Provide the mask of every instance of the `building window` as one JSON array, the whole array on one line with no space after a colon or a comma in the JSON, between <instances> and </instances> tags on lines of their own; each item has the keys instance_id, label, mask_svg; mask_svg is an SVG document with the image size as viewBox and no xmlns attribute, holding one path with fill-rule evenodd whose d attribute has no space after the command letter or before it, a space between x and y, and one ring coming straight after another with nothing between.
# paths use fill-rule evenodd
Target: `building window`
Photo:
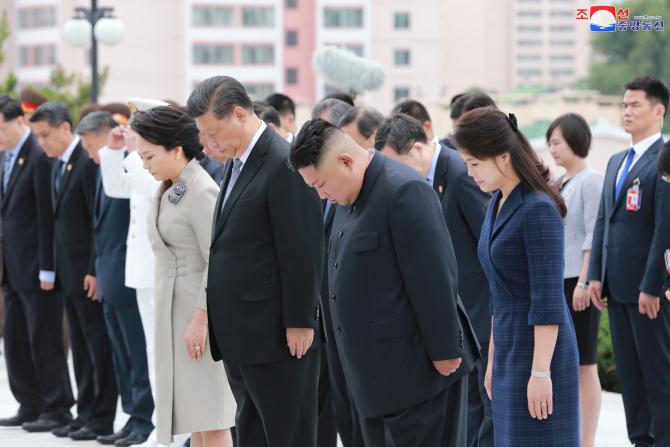
<instances>
[{"instance_id":1,"label":"building window","mask_svg":"<svg viewBox=\"0 0 670 447\"><path fill-rule=\"evenodd\" d=\"M520 17L541 17L542 13L542 11L536 10L519 10L521 11L517 11L517 16Z\"/></svg>"},{"instance_id":2,"label":"building window","mask_svg":"<svg viewBox=\"0 0 670 447\"><path fill-rule=\"evenodd\" d=\"M290 85L294 85L298 84L298 70L295 68L287 68L286 73L286 84Z\"/></svg>"},{"instance_id":3,"label":"building window","mask_svg":"<svg viewBox=\"0 0 670 447\"><path fill-rule=\"evenodd\" d=\"M518 46L524 47L535 46L540 46L542 45L542 41L538 39L522 39L517 41Z\"/></svg>"},{"instance_id":4,"label":"building window","mask_svg":"<svg viewBox=\"0 0 670 447\"><path fill-rule=\"evenodd\" d=\"M274 47L271 45L242 45L242 63L246 65L270 65L274 63Z\"/></svg>"},{"instance_id":5,"label":"building window","mask_svg":"<svg viewBox=\"0 0 670 447\"><path fill-rule=\"evenodd\" d=\"M568 17L572 18L575 14L574 10L554 10L550 11L550 16L553 17Z\"/></svg>"},{"instance_id":6,"label":"building window","mask_svg":"<svg viewBox=\"0 0 670 447\"><path fill-rule=\"evenodd\" d=\"M43 6L39 7L32 7L22 8L18 10L19 28L24 29L55 27L57 25L56 10L56 6Z\"/></svg>"},{"instance_id":7,"label":"building window","mask_svg":"<svg viewBox=\"0 0 670 447\"><path fill-rule=\"evenodd\" d=\"M541 32L542 30L542 26L540 25L520 25L516 28L518 32Z\"/></svg>"},{"instance_id":8,"label":"building window","mask_svg":"<svg viewBox=\"0 0 670 447\"><path fill-rule=\"evenodd\" d=\"M409 29L411 25L410 20L410 13L406 12L402 12L404 13L395 13L394 18L394 28L397 29Z\"/></svg>"},{"instance_id":9,"label":"building window","mask_svg":"<svg viewBox=\"0 0 670 447\"><path fill-rule=\"evenodd\" d=\"M286 0L286 8L289 9L296 9L297 7L297 0Z\"/></svg>"},{"instance_id":10,"label":"building window","mask_svg":"<svg viewBox=\"0 0 670 447\"><path fill-rule=\"evenodd\" d=\"M290 30L286 32L286 46L290 47L294 47L298 45L298 35L297 31L293 30Z\"/></svg>"},{"instance_id":11,"label":"building window","mask_svg":"<svg viewBox=\"0 0 670 447\"><path fill-rule=\"evenodd\" d=\"M550 41L550 45L556 47L561 47L574 46L575 42L574 40L568 39L554 39Z\"/></svg>"},{"instance_id":12,"label":"building window","mask_svg":"<svg viewBox=\"0 0 670 447\"><path fill-rule=\"evenodd\" d=\"M552 25L549 29L553 32L574 32L575 30L575 26L573 25Z\"/></svg>"},{"instance_id":13,"label":"building window","mask_svg":"<svg viewBox=\"0 0 670 447\"><path fill-rule=\"evenodd\" d=\"M19 65L25 67L34 67L55 65L56 61L56 49L55 45L39 45L35 46L25 46L19 47Z\"/></svg>"},{"instance_id":14,"label":"building window","mask_svg":"<svg viewBox=\"0 0 670 447\"><path fill-rule=\"evenodd\" d=\"M573 54L551 54L549 58L550 58L551 61L574 61L575 57Z\"/></svg>"},{"instance_id":15,"label":"building window","mask_svg":"<svg viewBox=\"0 0 670 447\"><path fill-rule=\"evenodd\" d=\"M195 27L228 27L233 26L234 16L233 9L229 7L201 6L193 6L192 25Z\"/></svg>"},{"instance_id":16,"label":"building window","mask_svg":"<svg viewBox=\"0 0 670 447\"><path fill-rule=\"evenodd\" d=\"M517 55L517 60L520 61L538 61L542 59L542 55L541 54L533 53L521 53Z\"/></svg>"},{"instance_id":17,"label":"building window","mask_svg":"<svg viewBox=\"0 0 670 447\"><path fill-rule=\"evenodd\" d=\"M353 44L347 44L349 45L344 45L344 47L343 48L360 57L364 57L364 49L363 45Z\"/></svg>"},{"instance_id":18,"label":"building window","mask_svg":"<svg viewBox=\"0 0 670 447\"><path fill-rule=\"evenodd\" d=\"M244 7L242 10L242 22L243 26L252 27L272 27L275 23L275 13L273 7Z\"/></svg>"},{"instance_id":19,"label":"building window","mask_svg":"<svg viewBox=\"0 0 670 447\"><path fill-rule=\"evenodd\" d=\"M518 75L526 77L535 76L540 76L543 72L539 69L529 68L522 68L524 69L520 69L517 71Z\"/></svg>"},{"instance_id":20,"label":"building window","mask_svg":"<svg viewBox=\"0 0 670 447\"><path fill-rule=\"evenodd\" d=\"M273 83L244 83L245 90L246 90L248 95L254 100L260 100L266 97L275 92L275 88Z\"/></svg>"},{"instance_id":21,"label":"building window","mask_svg":"<svg viewBox=\"0 0 670 447\"><path fill-rule=\"evenodd\" d=\"M394 102L397 102L410 96L410 91L409 87L395 87L394 90Z\"/></svg>"},{"instance_id":22,"label":"building window","mask_svg":"<svg viewBox=\"0 0 670 447\"><path fill-rule=\"evenodd\" d=\"M551 76L557 77L558 76L570 76L574 75L574 70L572 69L551 69L550 72Z\"/></svg>"},{"instance_id":23,"label":"building window","mask_svg":"<svg viewBox=\"0 0 670 447\"><path fill-rule=\"evenodd\" d=\"M410 50L406 49L396 49L394 52L394 64L397 66L406 66L411 64L411 55Z\"/></svg>"},{"instance_id":24,"label":"building window","mask_svg":"<svg viewBox=\"0 0 670 447\"><path fill-rule=\"evenodd\" d=\"M193 49L193 65L232 65L234 62L233 49L233 45L209 44L194 44Z\"/></svg>"},{"instance_id":25,"label":"building window","mask_svg":"<svg viewBox=\"0 0 670 447\"><path fill-rule=\"evenodd\" d=\"M363 9L351 9L353 8L338 9L328 8L324 10L324 27L329 28L361 28L363 25Z\"/></svg>"}]
</instances>

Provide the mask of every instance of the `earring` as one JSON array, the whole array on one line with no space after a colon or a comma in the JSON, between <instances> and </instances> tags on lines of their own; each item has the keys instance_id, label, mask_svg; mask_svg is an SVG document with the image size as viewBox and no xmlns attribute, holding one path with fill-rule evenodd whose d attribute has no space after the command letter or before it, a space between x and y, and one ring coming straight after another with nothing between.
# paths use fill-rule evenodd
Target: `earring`
<instances>
[{"instance_id":1,"label":"earring","mask_svg":"<svg viewBox=\"0 0 670 447\"><path fill-rule=\"evenodd\" d=\"M177 155L176 160L180 160L180 158L182 157L178 156Z\"/></svg>"}]
</instances>

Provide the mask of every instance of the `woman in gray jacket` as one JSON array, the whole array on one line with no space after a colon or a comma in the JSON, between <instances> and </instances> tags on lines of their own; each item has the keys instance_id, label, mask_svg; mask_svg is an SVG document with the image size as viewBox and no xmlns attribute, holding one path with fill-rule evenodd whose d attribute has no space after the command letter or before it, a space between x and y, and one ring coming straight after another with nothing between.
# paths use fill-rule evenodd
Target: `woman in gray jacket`
<instances>
[{"instance_id":1,"label":"woman in gray jacket","mask_svg":"<svg viewBox=\"0 0 670 447\"><path fill-rule=\"evenodd\" d=\"M578 346L580 363L580 434L582 447L593 447L601 404L601 387L597 370L597 349L600 312L589 304L587 277L592 237L598 210L603 183L603 176L588 166L586 158L591 145L591 132L584 118L574 113L569 113L559 117L552 122L547 131L546 138L551 154L558 166L564 167L567 172L556 181L567 206L567 215L565 219L565 260L564 283L565 295L575 328Z\"/></svg>"}]
</instances>

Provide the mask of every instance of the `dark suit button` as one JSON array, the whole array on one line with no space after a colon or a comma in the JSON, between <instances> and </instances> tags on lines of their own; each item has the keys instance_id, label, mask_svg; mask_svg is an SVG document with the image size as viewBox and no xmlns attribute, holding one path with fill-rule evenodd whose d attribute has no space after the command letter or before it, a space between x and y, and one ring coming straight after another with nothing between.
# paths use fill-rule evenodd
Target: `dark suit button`
<instances>
[{"instance_id":1,"label":"dark suit button","mask_svg":"<svg viewBox=\"0 0 670 447\"><path fill-rule=\"evenodd\" d=\"M344 234L343 232L339 232L338 234L338 238L342 238Z\"/></svg>"},{"instance_id":2,"label":"dark suit button","mask_svg":"<svg viewBox=\"0 0 670 447\"><path fill-rule=\"evenodd\" d=\"M341 328L339 327L336 328L336 333L339 334L341 333Z\"/></svg>"},{"instance_id":3,"label":"dark suit button","mask_svg":"<svg viewBox=\"0 0 670 447\"><path fill-rule=\"evenodd\" d=\"M331 301L336 301L336 294L333 293L331 296Z\"/></svg>"}]
</instances>

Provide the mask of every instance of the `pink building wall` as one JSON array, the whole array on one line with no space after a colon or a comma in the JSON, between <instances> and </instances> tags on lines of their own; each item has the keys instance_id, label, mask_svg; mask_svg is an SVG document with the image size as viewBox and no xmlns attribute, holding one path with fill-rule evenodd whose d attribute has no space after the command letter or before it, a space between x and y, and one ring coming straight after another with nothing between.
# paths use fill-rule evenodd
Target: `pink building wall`
<instances>
[{"instance_id":1,"label":"pink building wall","mask_svg":"<svg viewBox=\"0 0 670 447\"><path fill-rule=\"evenodd\" d=\"M292 9L284 6L284 27L282 35L283 43L283 53L284 85L283 92L294 99L299 104L313 104L316 99L316 77L312 65L312 57L316 47L316 5L314 0L297 0L297 7ZM297 83L292 86L287 83L286 73L289 68L297 68ZM297 46L291 47L286 45L286 37L287 31L297 31Z\"/></svg>"}]
</instances>

